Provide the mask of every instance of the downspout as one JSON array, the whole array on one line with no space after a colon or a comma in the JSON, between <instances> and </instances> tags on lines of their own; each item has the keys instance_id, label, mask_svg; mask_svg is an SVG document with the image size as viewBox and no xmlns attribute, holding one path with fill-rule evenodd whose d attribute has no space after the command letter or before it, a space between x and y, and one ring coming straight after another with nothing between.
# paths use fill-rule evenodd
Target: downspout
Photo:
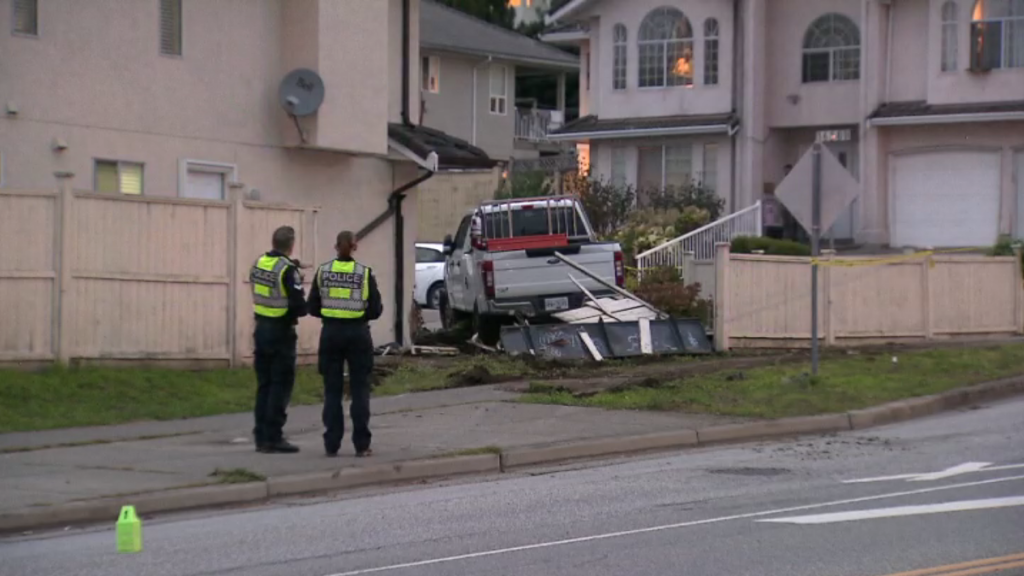
<instances>
[{"instance_id":1,"label":"downspout","mask_svg":"<svg viewBox=\"0 0 1024 576\"><path fill-rule=\"evenodd\" d=\"M394 218L394 304L395 308L393 329L396 343L400 346L404 346L405 319L404 314L405 295L404 266L405 257L404 250L404 217L402 211L402 203L406 197L404 193L429 179L435 174L428 169L424 174L392 191L388 199L388 211L361 231L359 235L365 235L390 215ZM402 0L402 88L401 121L406 126L412 126L409 107L410 87L409 77L410 65L410 0Z\"/></svg>"},{"instance_id":2,"label":"downspout","mask_svg":"<svg viewBox=\"0 0 1024 576\"><path fill-rule=\"evenodd\" d=\"M886 75L885 82L884 99L887 104L890 100L891 94L892 72L892 62L893 56L892 51L892 47L894 36L894 24L895 4L896 0L890 0L888 6L887 25L886 64L885 71Z\"/></svg>"},{"instance_id":3,"label":"downspout","mask_svg":"<svg viewBox=\"0 0 1024 576\"><path fill-rule=\"evenodd\" d=\"M412 126L413 124L410 119L409 109L410 87L409 79L410 67L410 60L409 56L410 48L410 0L402 0L402 63L401 94L402 98L401 111L401 122L407 126Z\"/></svg>"},{"instance_id":4,"label":"downspout","mask_svg":"<svg viewBox=\"0 0 1024 576\"><path fill-rule=\"evenodd\" d=\"M733 48L731 88L732 110L735 117L740 118L739 109L740 105L739 101L740 81L741 76L739 68L742 54L740 26L741 22L740 14L741 0L733 0ZM731 162L730 168L731 172L730 185L730 205L732 213L736 211L738 176L738 130L735 134L730 131Z\"/></svg>"},{"instance_id":5,"label":"downspout","mask_svg":"<svg viewBox=\"0 0 1024 576\"><path fill-rule=\"evenodd\" d=\"M479 104L478 103L478 72L479 67L492 62L494 57L488 55L487 59L475 64L472 70L472 102L471 106L472 114L472 133L471 142L474 146L477 145L477 121Z\"/></svg>"}]
</instances>

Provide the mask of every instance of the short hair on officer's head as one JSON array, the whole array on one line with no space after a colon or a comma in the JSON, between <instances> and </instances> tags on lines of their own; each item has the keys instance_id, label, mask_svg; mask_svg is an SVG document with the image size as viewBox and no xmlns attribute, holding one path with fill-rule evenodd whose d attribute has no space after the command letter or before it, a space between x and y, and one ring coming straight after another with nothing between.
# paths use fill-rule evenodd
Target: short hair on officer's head
<instances>
[{"instance_id":1,"label":"short hair on officer's head","mask_svg":"<svg viewBox=\"0 0 1024 576\"><path fill-rule=\"evenodd\" d=\"M296 237L295 230L290 226L282 226L275 230L272 237L272 246L274 250L281 251L287 251L292 249L294 245Z\"/></svg>"},{"instance_id":2,"label":"short hair on officer's head","mask_svg":"<svg viewBox=\"0 0 1024 576\"><path fill-rule=\"evenodd\" d=\"M347 257L351 255L352 249L356 243L356 239L353 232L346 230L338 233L336 240L336 248L339 254Z\"/></svg>"}]
</instances>

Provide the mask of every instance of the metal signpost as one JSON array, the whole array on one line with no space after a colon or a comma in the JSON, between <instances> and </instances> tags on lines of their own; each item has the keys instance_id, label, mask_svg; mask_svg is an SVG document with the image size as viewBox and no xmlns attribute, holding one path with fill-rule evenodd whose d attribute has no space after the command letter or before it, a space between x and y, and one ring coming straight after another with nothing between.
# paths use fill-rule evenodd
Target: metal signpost
<instances>
[{"instance_id":1,"label":"metal signpost","mask_svg":"<svg viewBox=\"0 0 1024 576\"><path fill-rule=\"evenodd\" d=\"M818 275L819 269L817 261L820 256L821 208L821 143L815 143L812 148L812 219L811 242L812 259L811 266L811 349L812 375L817 375L819 366L818 302Z\"/></svg>"},{"instance_id":2,"label":"metal signpost","mask_svg":"<svg viewBox=\"0 0 1024 576\"><path fill-rule=\"evenodd\" d=\"M860 185L823 143L815 142L793 169L782 181L776 189L775 195L799 223L810 232L812 245L811 282L811 334L812 374L817 375L819 367L819 265L821 232L831 227L840 215L859 195Z\"/></svg>"}]
</instances>

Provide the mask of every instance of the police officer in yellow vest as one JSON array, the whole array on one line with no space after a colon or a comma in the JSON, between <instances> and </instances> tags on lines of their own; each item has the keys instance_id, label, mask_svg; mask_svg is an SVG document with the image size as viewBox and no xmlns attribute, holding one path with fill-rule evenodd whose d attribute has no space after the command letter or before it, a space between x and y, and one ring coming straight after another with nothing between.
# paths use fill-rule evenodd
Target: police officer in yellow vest
<instances>
[{"instance_id":1,"label":"police officer in yellow vest","mask_svg":"<svg viewBox=\"0 0 1024 576\"><path fill-rule=\"evenodd\" d=\"M258 385L254 414L255 418L254 434L257 451L265 453L294 453L300 450L283 438L283 428L287 418L287 407L294 387L297 336L295 327L299 318L307 314L299 261L290 259L295 241L295 230L288 225L275 230L272 239L272 249L257 260L250 271L255 317L255 367Z\"/></svg>"},{"instance_id":2,"label":"police officer in yellow vest","mask_svg":"<svg viewBox=\"0 0 1024 576\"><path fill-rule=\"evenodd\" d=\"M344 434L343 396L344 366L347 361L349 370L351 403L352 439L357 456L369 456L371 436L369 428L370 410L369 404L374 352L368 321L379 319L383 310L381 296L371 269L353 259L357 244L353 232L345 231L338 234L336 244L337 258L319 267L311 290L308 305L310 315L322 318L323 325L319 345L319 368L324 380L324 392L323 423L325 427L324 445L327 456L337 456Z\"/></svg>"}]
</instances>

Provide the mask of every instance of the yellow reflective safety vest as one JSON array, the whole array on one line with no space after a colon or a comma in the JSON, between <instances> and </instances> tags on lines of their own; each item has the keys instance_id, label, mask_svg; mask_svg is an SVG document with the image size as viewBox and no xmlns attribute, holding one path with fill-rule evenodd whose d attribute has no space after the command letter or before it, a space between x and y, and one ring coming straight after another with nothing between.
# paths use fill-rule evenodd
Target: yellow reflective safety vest
<instances>
[{"instance_id":1,"label":"yellow reflective safety vest","mask_svg":"<svg viewBox=\"0 0 1024 576\"><path fill-rule=\"evenodd\" d=\"M316 279L321 297L321 314L323 318L344 319L359 319L364 317L368 306L370 268L353 261L343 261L333 260L320 266L317 273Z\"/></svg>"},{"instance_id":2,"label":"yellow reflective safety vest","mask_svg":"<svg viewBox=\"0 0 1024 576\"><path fill-rule=\"evenodd\" d=\"M288 313L288 299L284 284L284 273L287 267L294 264L289 258L281 256L271 256L265 254L259 258L253 266L250 273L250 282L252 287L254 311L257 316L272 318L282 318Z\"/></svg>"}]
</instances>

